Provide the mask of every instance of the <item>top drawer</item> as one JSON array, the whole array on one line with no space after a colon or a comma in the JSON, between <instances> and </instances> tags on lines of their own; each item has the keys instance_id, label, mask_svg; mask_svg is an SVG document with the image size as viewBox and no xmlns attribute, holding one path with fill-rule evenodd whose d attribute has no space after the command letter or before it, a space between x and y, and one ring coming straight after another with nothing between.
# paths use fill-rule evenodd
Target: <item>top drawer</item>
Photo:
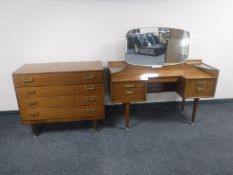
<instances>
[{"instance_id":1,"label":"top drawer","mask_svg":"<svg viewBox=\"0 0 233 175\"><path fill-rule=\"evenodd\" d=\"M143 82L138 82L131 81L127 82L115 82L112 84L113 88L118 88L116 89L121 88L144 88L145 87L145 83Z\"/></svg>"},{"instance_id":2,"label":"top drawer","mask_svg":"<svg viewBox=\"0 0 233 175\"><path fill-rule=\"evenodd\" d=\"M16 87L29 86L35 86L54 85L59 85L87 83L98 83L103 81L103 79L102 70L101 72L95 71L90 71L88 72L79 72L59 73L48 73L28 74L13 74L14 83Z\"/></svg>"}]
</instances>

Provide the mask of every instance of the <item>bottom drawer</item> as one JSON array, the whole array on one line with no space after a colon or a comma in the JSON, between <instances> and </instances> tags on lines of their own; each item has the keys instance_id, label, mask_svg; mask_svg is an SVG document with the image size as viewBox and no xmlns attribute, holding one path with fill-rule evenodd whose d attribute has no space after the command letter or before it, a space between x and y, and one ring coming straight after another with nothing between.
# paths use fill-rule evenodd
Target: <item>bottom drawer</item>
<instances>
[{"instance_id":1,"label":"bottom drawer","mask_svg":"<svg viewBox=\"0 0 233 175\"><path fill-rule=\"evenodd\" d=\"M21 115L23 121L28 120L33 120L58 119L80 118L85 118L85 120L88 120L88 118L93 118L93 116L99 117L100 119L104 117L104 107L102 106L84 106L80 107L73 107L53 108L42 108L26 110L22 110L20 111Z\"/></svg>"}]
</instances>

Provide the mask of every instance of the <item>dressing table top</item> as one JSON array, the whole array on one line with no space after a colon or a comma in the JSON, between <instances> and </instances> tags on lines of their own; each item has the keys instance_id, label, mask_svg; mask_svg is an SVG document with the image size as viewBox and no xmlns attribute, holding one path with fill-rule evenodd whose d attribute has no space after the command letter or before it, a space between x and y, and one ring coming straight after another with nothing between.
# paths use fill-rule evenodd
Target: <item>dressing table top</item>
<instances>
[{"instance_id":1,"label":"dressing table top","mask_svg":"<svg viewBox=\"0 0 233 175\"><path fill-rule=\"evenodd\" d=\"M108 63L109 69L112 76L111 77L111 81L145 81L150 79L161 78L177 78L182 77L187 79L214 78L213 74L208 71L209 70L217 70L204 64L206 68L199 67L200 64L191 64L185 63L174 65L165 66L157 68L154 68L146 66L131 65L126 63L125 61L113 61Z\"/></svg>"}]
</instances>

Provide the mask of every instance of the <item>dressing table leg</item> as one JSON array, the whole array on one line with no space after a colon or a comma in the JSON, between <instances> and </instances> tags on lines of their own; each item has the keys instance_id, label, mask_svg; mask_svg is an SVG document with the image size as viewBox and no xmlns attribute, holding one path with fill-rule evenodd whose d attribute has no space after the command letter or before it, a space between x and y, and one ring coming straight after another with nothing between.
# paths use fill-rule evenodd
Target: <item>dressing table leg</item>
<instances>
[{"instance_id":1,"label":"dressing table leg","mask_svg":"<svg viewBox=\"0 0 233 175\"><path fill-rule=\"evenodd\" d=\"M128 130L129 126L129 119L130 107L130 103L129 102L127 103L122 104L124 105L124 110L125 124L126 129Z\"/></svg>"},{"instance_id":2,"label":"dressing table leg","mask_svg":"<svg viewBox=\"0 0 233 175\"><path fill-rule=\"evenodd\" d=\"M193 106L192 117L192 125L194 125L196 113L197 107L199 102L199 98L194 98Z\"/></svg>"},{"instance_id":3,"label":"dressing table leg","mask_svg":"<svg viewBox=\"0 0 233 175\"><path fill-rule=\"evenodd\" d=\"M183 112L184 111L185 99L186 98L182 98L181 108L181 112Z\"/></svg>"}]
</instances>

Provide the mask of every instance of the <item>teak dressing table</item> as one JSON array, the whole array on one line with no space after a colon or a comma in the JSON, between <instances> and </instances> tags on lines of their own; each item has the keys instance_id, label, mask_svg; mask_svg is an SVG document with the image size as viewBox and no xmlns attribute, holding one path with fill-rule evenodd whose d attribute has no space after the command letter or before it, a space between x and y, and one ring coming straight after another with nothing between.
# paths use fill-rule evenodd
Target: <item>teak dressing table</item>
<instances>
[{"instance_id":1,"label":"teak dressing table","mask_svg":"<svg viewBox=\"0 0 233 175\"><path fill-rule=\"evenodd\" d=\"M177 92L182 98L182 103L181 110L184 110L185 99L194 99L192 115L191 123L194 124L198 103L200 98L214 97L218 76L218 70L201 62L201 60L189 60L184 63L175 65L164 66L159 68L154 68L146 66L140 66L128 64L124 61L112 61L108 63L108 66L110 74L110 79L111 99L113 103L123 103L124 107L125 126L128 130L129 124L130 103L134 102L145 102L147 93L161 92L172 91Z\"/></svg>"}]
</instances>

